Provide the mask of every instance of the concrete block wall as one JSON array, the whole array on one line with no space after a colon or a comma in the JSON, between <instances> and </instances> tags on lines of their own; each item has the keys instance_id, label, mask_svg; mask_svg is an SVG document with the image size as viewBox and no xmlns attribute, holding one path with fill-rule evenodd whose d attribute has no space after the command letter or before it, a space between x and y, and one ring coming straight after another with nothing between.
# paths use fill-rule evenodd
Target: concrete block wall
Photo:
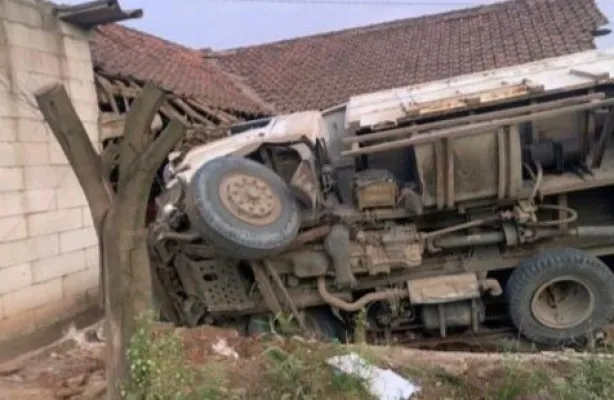
<instances>
[{"instance_id":1,"label":"concrete block wall","mask_svg":"<svg viewBox=\"0 0 614 400\"><path fill-rule=\"evenodd\" d=\"M86 199L68 162L37 108L33 93L42 86L54 82L64 83L93 143L98 144L98 107L87 33L53 19L49 4L34 0L0 0L0 343L44 328L87 309L95 304L98 279L98 255L97 240Z\"/></svg>"}]
</instances>

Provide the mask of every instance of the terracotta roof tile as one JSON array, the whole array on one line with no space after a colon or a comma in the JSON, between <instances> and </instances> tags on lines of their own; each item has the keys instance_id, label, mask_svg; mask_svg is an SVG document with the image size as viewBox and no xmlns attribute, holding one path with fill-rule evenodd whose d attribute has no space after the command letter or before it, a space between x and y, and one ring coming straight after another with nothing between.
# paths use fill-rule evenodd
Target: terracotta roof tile
<instances>
[{"instance_id":1,"label":"terracotta roof tile","mask_svg":"<svg viewBox=\"0 0 614 400\"><path fill-rule=\"evenodd\" d=\"M109 24L98 28L93 37L91 44L93 61L96 68L110 75L128 77L143 81L151 80L165 89L179 95L197 98L215 107L251 113L261 113L263 106L245 94L236 83L215 64L204 59L201 52L116 24Z\"/></svg>"},{"instance_id":2,"label":"terracotta roof tile","mask_svg":"<svg viewBox=\"0 0 614 400\"><path fill-rule=\"evenodd\" d=\"M323 109L346 101L350 95L433 80L591 49L595 46L591 32L608 21L592 0L513 0L505 2L447 13L389 22L381 24L215 53L220 66L225 70L241 77L264 100L275 105L278 111L292 111L311 108Z\"/></svg>"}]
</instances>

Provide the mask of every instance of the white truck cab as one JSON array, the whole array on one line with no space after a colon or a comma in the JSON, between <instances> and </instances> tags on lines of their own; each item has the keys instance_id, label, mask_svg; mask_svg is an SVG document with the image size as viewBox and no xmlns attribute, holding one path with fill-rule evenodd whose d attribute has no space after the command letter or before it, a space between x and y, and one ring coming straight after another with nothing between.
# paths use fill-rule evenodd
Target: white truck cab
<instances>
[{"instance_id":1,"label":"white truck cab","mask_svg":"<svg viewBox=\"0 0 614 400\"><path fill-rule=\"evenodd\" d=\"M194 173L203 165L209 161L227 155L245 156L257 150L264 144L277 144L292 143L306 139L314 146L319 139L327 146L329 139L329 134L322 115L319 111L305 111L281 115L262 120L262 124L254 124L255 127L234 134L232 128L226 137L194 148L187 152L183 158L174 164L173 160L179 157L177 153L171 154L170 158L171 162L167 185L171 185L175 178L189 183Z\"/></svg>"}]
</instances>

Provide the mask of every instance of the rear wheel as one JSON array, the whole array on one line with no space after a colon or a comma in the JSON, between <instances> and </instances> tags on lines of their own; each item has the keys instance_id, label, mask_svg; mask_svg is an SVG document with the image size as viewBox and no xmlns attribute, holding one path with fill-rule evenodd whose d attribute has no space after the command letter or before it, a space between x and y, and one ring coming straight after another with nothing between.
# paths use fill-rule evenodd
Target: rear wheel
<instances>
[{"instance_id":1,"label":"rear wheel","mask_svg":"<svg viewBox=\"0 0 614 400\"><path fill-rule=\"evenodd\" d=\"M564 249L545 252L534 258L523 261L514 271L507 282L506 291L510 317L520 333L537 343L548 345L565 344L590 336L610 322L614 314L614 276L606 264L587 253L574 249Z\"/></svg>"},{"instance_id":2,"label":"rear wheel","mask_svg":"<svg viewBox=\"0 0 614 400\"><path fill-rule=\"evenodd\" d=\"M233 156L226 156L211 161L203 165L194 175L189 186L187 198L187 214L194 228L211 241L213 245L227 255L237 259L260 259L277 253L285 249L296 236L299 228L300 218L298 206L285 182L275 172L263 165L245 158Z\"/></svg>"}]
</instances>

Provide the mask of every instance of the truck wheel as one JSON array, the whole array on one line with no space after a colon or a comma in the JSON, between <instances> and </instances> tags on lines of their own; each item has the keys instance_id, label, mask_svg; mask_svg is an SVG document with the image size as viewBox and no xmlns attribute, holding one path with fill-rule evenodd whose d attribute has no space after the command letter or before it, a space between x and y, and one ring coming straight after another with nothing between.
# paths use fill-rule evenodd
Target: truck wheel
<instances>
[{"instance_id":1,"label":"truck wheel","mask_svg":"<svg viewBox=\"0 0 614 400\"><path fill-rule=\"evenodd\" d=\"M210 161L197 170L190 183L186 200L187 215L195 229L210 240L212 244L222 252L234 258L247 260L258 259L280 252L296 237L299 228L300 218L298 206L287 185L275 172L263 165L245 158L233 156L227 156Z\"/></svg>"},{"instance_id":2,"label":"truck wheel","mask_svg":"<svg viewBox=\"0 0 614 400\"><path fill-rule=\"evenodd\" d=\"M588 337L608 323L614 315L614 276L608 266L595 257L575 249L563 249L544 252L534 258L523 261L512 273L506 285L506 295L511 319L520 333L534 342L546 345L568 344L574 340Z\"/></svg>"}]
</instances>

